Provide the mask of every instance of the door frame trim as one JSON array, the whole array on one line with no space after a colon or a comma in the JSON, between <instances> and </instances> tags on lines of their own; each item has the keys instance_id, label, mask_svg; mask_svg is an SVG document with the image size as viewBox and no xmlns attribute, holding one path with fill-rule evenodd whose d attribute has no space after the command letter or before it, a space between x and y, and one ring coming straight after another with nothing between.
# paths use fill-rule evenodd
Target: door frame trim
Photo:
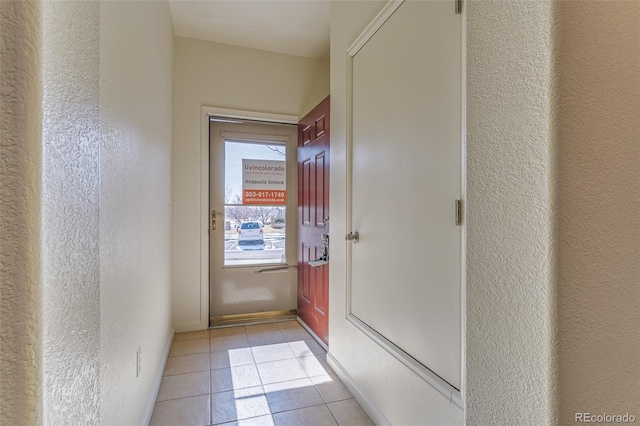
<instances>
[{"instance_id":1,"label":"door frame trim","mask_svg":"<svg viewBox=\"0 0 640 426\"><path fill-rule=\"evenodd\" d=\"M200 177L200 294L201 301L200 306L200 329L208 329L210 320L210 307L209 300L210 296L209 281L209 164L209 118L213 116L225 118L260 121L268 123L293 124L298 124L298 116L281 114L275 114L255 111L230 109L203 105L201 109L201 145L200 154L201 158Z\"/></svg>"}]
</instances>

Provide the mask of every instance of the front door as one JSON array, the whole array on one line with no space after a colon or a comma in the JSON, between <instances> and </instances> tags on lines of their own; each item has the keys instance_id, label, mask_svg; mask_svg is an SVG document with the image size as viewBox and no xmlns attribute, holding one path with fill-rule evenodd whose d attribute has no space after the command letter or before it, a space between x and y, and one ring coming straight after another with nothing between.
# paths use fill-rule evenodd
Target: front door
<instances>
[{"instance_id":1,"label":"front door","mask_svg":"<svg viewBox=\"0 0 640 426\"><path fill-rule=\"evenodd\" d=\"M329 265L312 266L308 263L327 255L325 251L328 244L329 218L329 96L299 122L298 129L298 298L298 315L324 343L328 345L328 279Z\"/></svg>"},{"instance_id":2,"label":"front door","mask_svg":"<svg viewBox=\"0 0 640 426\"><path fill-rule=\"evenodd\" d=\"M295 268L297 235L296 216L297 197L296 160L297 130L295 125L258 124L239 120L219 119L212 118L210 125L210 314L213 323L227 319L231 316L263 313L280 313L296 309L296 279Z\"/></svg>"}]
</instances>

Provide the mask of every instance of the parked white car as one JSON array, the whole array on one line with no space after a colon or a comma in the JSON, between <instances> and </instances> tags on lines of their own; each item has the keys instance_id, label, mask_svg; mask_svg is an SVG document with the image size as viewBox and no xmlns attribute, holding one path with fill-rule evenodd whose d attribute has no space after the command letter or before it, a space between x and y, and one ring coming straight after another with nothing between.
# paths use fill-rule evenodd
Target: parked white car
<instances>
[{"instance_id":1,"label":"parked white car","mask_svg":"<svg viewBox=\"0 0 640 426\"><path fill-rule=\"evenodd\" d=\"M238 246L250 246L260 245L264 246L264 239L263 226L261 222L257 221L243 221L240 225L238 229Z\"/></svg>"}]
</instances>

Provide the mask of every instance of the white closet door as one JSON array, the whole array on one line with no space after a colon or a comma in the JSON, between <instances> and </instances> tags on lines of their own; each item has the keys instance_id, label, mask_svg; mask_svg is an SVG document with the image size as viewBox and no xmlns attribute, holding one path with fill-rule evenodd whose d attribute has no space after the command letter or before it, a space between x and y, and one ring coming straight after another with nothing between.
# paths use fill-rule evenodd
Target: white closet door
<instances>
[{"instance_id":1,"label":"white closet door","mask_svg":"<svg viewBox=\"0 0 640 426\"><path fill-rule=\"evenodd\" d=\"M461 198L461 23L452 1L405 1L352 58L352 181L351 194L352 230L359 232L360 242L351 246L351 313L459 391L461 379L461 229L454 221L455 200Z\"/></svg>"}]
</instances>

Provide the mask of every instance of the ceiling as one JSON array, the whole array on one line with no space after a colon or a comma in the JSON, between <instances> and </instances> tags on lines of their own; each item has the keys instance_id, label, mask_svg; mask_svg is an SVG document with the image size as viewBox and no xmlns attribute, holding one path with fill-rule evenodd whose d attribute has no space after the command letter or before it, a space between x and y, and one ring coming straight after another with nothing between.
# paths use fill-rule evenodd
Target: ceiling
<instances>
[{"instance_id":1,"label":"ceiling","mask_svg":"<svg viewBox=\"0 0 640 426\"><path fill-rule=\"evenodd\" d=\"M312 58L327 58L329 50L329 27L330 1L326 0L203 0L199 1L185 0L169 0L176 35L227 44Z\"/></svg>"}]
</instances>

